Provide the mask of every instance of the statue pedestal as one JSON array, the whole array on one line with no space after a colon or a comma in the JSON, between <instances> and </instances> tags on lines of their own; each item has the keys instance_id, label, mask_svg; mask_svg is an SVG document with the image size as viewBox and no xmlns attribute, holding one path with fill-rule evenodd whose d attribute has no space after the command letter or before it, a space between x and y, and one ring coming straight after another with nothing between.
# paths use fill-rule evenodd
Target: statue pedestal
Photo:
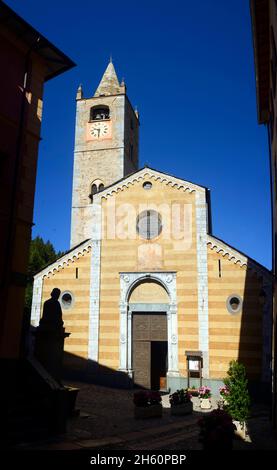
<instances>
[{"instance_id":1,"label":"statue pedestal","mask_svg":"<svg viewBox=\"0 0 277 470\"><path fill-rule=\"evenodd\" d=\"M47 371L53 378L60 382L61 380L63 359L64 343L65 338L69 337L71 333L66 333L63 327L56 329L47 328L43 326L39 326L34 333L35 339L34 355Z\"/></svg>"}]
</instances>

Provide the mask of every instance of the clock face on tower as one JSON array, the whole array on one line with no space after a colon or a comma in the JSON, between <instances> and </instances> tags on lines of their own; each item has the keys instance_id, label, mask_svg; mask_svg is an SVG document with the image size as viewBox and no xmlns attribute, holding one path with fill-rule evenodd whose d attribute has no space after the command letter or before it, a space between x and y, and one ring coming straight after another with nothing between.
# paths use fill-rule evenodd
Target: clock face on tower
<instances>
[{"instance_id":1,"label":"clock face on tower","mask_svg":"<svg viewBox=\"0 0 277 470\"><path fill-rule=\"evenodd\" d=\"M87 140L98 140L107 139L111 138L111 122L106 120L104 121L100 121L89 123L88 122L87 129Z\"/></svg>"}]
</instances>

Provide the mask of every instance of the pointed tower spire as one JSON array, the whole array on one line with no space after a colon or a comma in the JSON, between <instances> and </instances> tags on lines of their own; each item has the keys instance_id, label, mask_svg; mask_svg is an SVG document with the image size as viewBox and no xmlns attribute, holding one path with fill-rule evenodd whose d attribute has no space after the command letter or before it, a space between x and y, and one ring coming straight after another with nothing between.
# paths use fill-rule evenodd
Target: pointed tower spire
<instances>
[{"instance_id":1,"label":"pointed tower spire","mask_svg":"<svg viewBox=\"0 0 277 470\"><path fill-rule=\"evenodd\" d=\"M114 66L112 62L112 58L110 56L110 61L99 84L97 89L94 95L94 97L102 96L106 96L120 94L125 93L125 85L123 86L120 85L118 79Z\"/></svg>"}]
</instances>

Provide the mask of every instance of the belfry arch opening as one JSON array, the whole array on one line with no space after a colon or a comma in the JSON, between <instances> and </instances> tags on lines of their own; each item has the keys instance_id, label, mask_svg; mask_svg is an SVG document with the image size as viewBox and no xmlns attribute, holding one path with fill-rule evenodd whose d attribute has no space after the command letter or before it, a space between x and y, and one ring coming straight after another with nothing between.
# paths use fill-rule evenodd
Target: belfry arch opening
<instances>
[{"instance_id":1,"label":"belfry arch opening","mask_svg":"<svg viewBox=\"0 0 277 470\"><path fill-rule=\"evenodd\" d=\"M90 108L90 121L101 120L106 120L110 119L110 111L108 106L104 105L98 105Z\"/></svg>"},{"instance_id":2,"label":"belfry arch opening","mask_svg":"<svg viewBox=\"0 0 277 470\"><path fill-rule=\"evenodd\" d=\"M128 308L132 315L132 360L133 380L135 385L144 388L154 390L167 390L168 352L168 338L167 315L170 300L167 291L160 283L153 280L143 280L134 286L130 293L128 301Z\"/></svg>"}]
</instances>

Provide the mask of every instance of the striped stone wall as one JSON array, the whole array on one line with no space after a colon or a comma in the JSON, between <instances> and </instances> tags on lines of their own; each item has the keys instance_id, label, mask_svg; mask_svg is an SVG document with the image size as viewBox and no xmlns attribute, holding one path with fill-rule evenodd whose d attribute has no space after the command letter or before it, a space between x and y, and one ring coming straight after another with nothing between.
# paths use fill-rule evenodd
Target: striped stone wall
<instances>
[{"instance_id":1,"label":"striped stone wall","mask_svg":"<svg viewBox=\"0 0 277 470\"><path fill-rule=\"evenodd\" d=\"M137 216L141 204L148 204L148 208L155 208L159 210L163 204L167 205L176 204L187 204L191 207L192 225L192 238L191 245L185 248L179 243L173 240L166 240L161 236L152 241L143 240L138 237L134 240L118 239L103 239L101 251L100 313L99 348L99 362L109 368L117 369L119 365L119 310L120 288L119 272L135 271L139 272L156 271L177 271L177 298L178 320L179 350L179 367L181 373L185 373L185 349L198 349L198 300L197 277L196 239L195 216L195 192L189 192L170 185L166 182L157 182L147 176L141 180L134 182L129 188L119 192L113 198L115 202L115 207L118 208L127 203L133 207ZM143 190L143 182L150 180L153 185L150 191ZM104 214L111 198L108 198L102 201ZM164 231L167 219L163 216ZM152 254L158 252L158 256ZM104 228L102 234L106 233Z\"/></svg>"},{"instance_id":2,"label":"striped stone wall","mask_svg":"<svg viewBox=\"0 0 277 470\"><path fill-rule=\"evenodd\" d=\"M263 308L259 301L259 297L263 284L262 279L246 266L241 266L220 253L215 252L208 248L208 260L209 318L209 338L210 360L210 378L220 378L225 376L229 366L229 362L233 359L239 359L246 367L249 378L260 378L262 372ZM243 306L241 312L236 314L230 314L226 306L227 297L236 293L243 299Z\"/></svg>"},{"instance_id":3,"label":"striped stone wall","mask_svg":"<svg viewBox=\"0 0 277 470\"><path fill-rule=\"evenodd\" d=\"M108 189L97 195L97 203L101 204L102 224L95 223L91 229L93 239L76 248L76 255L63 263L58 262L41 273L42 283L42 298L40 290L41 283L39 275L35 280L32 317L36 325L38 321L40 297L45 302L54 286L74 294L74 303L72 308L63 311L66 330L72 333L64 348L71 356L72 365L78 367L82 358L98 362L105 373L117 371L120 367L120 352L127 336L119 333L122 320L127 323L127 299L121 295L120 273L133 273L145 280L141 275L172 272L176 278L176 290L168 314L174 316L176 334L168 336L178 352L176 381L187 376L185 351L203 350L204 367L203 374L206 379L220 380L225 376L231 359L237 359L245 364L249 378L269 377L270 331L271 326L270 305L260 303L260 292L266 287L270 299L270 274L264 269L219 240L207 234L205 189L200 187L189 187L176 184L168 178L159 178L150 172L128 183L126 178L119 190L113 187L110 193ZM136 219L139 212L147 208L157 210L162 216L163 231L154 240L144 240L136 234ZM129 301L133 303L162 305L169 302L168 294L160 285L153 283L141 283L133 292ZM173 204L187 207L185 226L191 227L185 244L174 238L168 228L171 217L164 208L172 208ZM237 294L242 300L242 311L232 315L225 306L228 297ZM151 190L144 190L143 185L147 180L153 184ZM131 329L131 319L128 314L128 328ZM126 238L126 230L131 236ZM90 254L91 246L94 254ZM113 221L111 230L111 216Z\"/></svg>"},{"instance_id":4,"label":"striped stone wall","mask_svg":"<svg viewBox=\"0 0 277 470\"><path fill-rule=\"evenodd\" d=\"M70 337L65 340L65 352L70 353L70 364L73 368L75 363L80 366L79 358L87 359L88 355L88 337L89 315L90 287L90 267L91 253L86 252L72 263L72 261L66 266L48 275L43 278L42 303L49 298L51 292L54 287L58 288L62 291L68 291L73 294L73 306L69 309L63 308L63 320L66 331L71 333Z\"/></svg>"}]
</instances>

